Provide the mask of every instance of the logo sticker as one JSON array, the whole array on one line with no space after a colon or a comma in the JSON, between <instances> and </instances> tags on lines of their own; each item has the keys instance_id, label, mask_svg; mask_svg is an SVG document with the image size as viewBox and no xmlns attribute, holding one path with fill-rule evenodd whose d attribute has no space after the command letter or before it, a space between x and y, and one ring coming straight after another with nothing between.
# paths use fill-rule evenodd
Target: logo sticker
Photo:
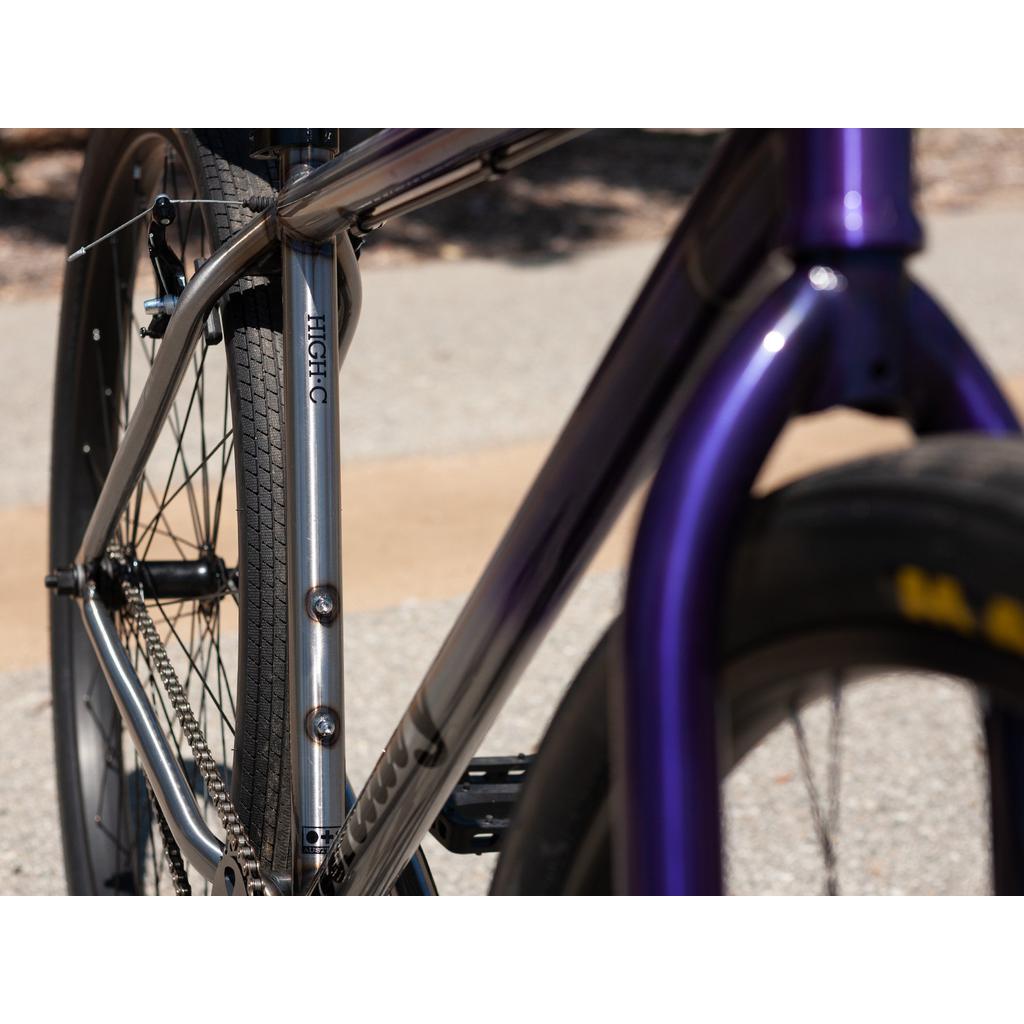
<instances>
[{"instance_id":1,"label":"logo sticker","mask_svg":"<svg viewBox=\"0 0 1024 1024\"><path fill-rule=\"evenodd\" d=\"M302 852L306 855L326 855L333 840L340 831L340 827L308 826L303 826L303 837Z\"/></svg>"}]
</instances>

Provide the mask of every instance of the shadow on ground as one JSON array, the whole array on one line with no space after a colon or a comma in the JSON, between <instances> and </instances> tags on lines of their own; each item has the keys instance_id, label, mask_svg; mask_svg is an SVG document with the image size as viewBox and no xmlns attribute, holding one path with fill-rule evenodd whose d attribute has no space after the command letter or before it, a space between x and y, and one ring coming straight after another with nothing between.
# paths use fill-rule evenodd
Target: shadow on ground
<instances>
[{"instance_id":1,"label":"shadow on ground","mask_svg":"<svg viewBox=\"0 0 1024 1024\"><path fill-rule=\"evenodd\" d=\"M503 178L386 225L367 247L372 254L378 248L393 256L477 256L535 260L566 255L579 245L629 237L646 237L670 227L695 187L719 134L600 129L545 154Z\"/></svg>"},{"instance_id":2,"label":"shadow on ground","mask_svg":"<svg viewBox=\"0 0 1024 1024\"><path fill-rule=\"evenodd\" d=\"M31 238L35 241L54 243L63 247L66 243L73 204L73 197L31 196L10 197L0 193L0 227L4 232Z\"/></svg>"},{"instance_id":3,"label":"shadow on ground","mask_svg":"<svg viewBox=\"0 0 1024 1024\"><path fill-rule=\"evenodd\" d=\"M499 180L483 185L385 225L368 239L364 259L372 266L434 258L455 259L467 256L528 261L561 258L586 245L662 236L671 228L695 187L721 133L680 130L599 129L543 155ZM80 150L22 151L0 144L0 296L55 290L62 272L65 242L82 157ZM916 168L923 208L963 208L982 202L1024 199L1024 131L1017 129L925 129L916 133ZM51 147L56 139L43 139Z\"/></svg>"},{"instance_id":4,"label":"shadow on ground","mask_svg":"<svg viewBox=\"0 0 1024 1024\"><path fill-rule=\"evenodd\" d=\"M675 131L598 130L539 157L505 177L385 225L365 245L367 261L382 264L440 257L480 256L518 260L557 258L584 244L660 234L672 224L693 188L718 136ZM58 287L82 152L62 150L37 153L6 153L0 191L0 289L38 291Z\"/></svg>"}]
</instances>

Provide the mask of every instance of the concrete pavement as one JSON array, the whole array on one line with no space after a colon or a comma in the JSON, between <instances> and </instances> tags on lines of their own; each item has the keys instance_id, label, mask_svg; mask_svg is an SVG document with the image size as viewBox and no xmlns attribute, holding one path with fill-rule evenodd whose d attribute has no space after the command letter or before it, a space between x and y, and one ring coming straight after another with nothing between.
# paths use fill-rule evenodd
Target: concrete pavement
<instances>
[{"instance_id":1,"label":"concrete pavement","mask_svg":"<svg viewBox=\"0 0 1024 1024\"><path fill-rule=\"evenodd\" d=\"M470 260L365 271L363 323L344 373L347 702L353 775L367 772L556 432L581 391L659 247L645 243L623 245L560 262L525 265ZM0 340L10 383L0 408L0 535L10 539L0 594L0 743L0 893L60 892L62 883L52 767L43 588L48 449L57 300L43 299L0 307ZM952 684L889 679L853 695L849 703L848 768L844 775L844 863L863 869L866 888L878 891L978 891L987 885L980 843L985 806L970 702ZM970 329L988 359L1024 398L1024 347L1018 341L1024 321L1017 268L1024 265L1024 210L1012 207L936 217L928 225L933 246L917 270ZM792 745L784 733L747 762L730 785L730 864L734 888L747 891L815 890L820 870ZM489 753L532 749L560 693L617 607L630 523L626 517L534 662L484 748ZM831 413L790 430L774 454L761 487L846 457L905 443L903 428L846 413ZM483 892L493 859L458 858L442 853L431 859L444 891ZM925 856L905 857L893 843L895 832L923 841Z\"/></svg>"}]
</instances>

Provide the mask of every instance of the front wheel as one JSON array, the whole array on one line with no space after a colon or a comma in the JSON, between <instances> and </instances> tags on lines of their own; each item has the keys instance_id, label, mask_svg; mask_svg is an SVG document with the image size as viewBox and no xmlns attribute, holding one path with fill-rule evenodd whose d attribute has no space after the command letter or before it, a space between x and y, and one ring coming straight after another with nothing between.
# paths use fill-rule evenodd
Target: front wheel
<instances>
[{"instance_id":1,"label":"front wheel","mask_svg":"<svg viewBox=\"0 0 1024 1024\"><path fill-rule=\"evenodd\" d=\"M940 673L965 681L984 709L1024 707L1024 452L1021 440L960 436L927 440L908 450L829 470L752 502L733 561L723 621L719 699L726 771L739 767L725 791L745 802L741 813L727 813L727 877L733 890L748 888L738 841L745 834L757 848L756 858L775 860L758 878L774 891L929 891L992 885L987 871L943 873L944 858L982 862L994 848L996 889L1016 888L1016 795L1012 765L1019 759L1015 715L988 715L991 791L984 785L985 743L970 701L948 683L922 686L922 677ZM494 894L613 892L611 839L616 810L609 767L608 691L620 657L614 625L582 669L551 724L531 773L491 886ZM844 799L848 778L859 774L870 781L864 797ZM907 736L936 755L922 770ZM819 867L809 875L793 869L811 850ZM846 725L854 711L868 717L860 731ZM966 775L958 769L973 758L977 770ZM933 818L925 825L918 820L925 803ZM959 789L961 806L950 809L949 798ZM861 688L868 676L880 685Z\"/></svg>"}]
</instances>

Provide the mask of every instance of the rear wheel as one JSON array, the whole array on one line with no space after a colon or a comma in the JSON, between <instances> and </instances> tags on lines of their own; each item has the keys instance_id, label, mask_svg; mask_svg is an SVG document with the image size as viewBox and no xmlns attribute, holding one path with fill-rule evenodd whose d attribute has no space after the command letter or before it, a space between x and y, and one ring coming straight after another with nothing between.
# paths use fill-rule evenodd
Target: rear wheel
<instances>
[{"instance_id":1,"label":"rear wheel","mask_svg":"<svg viewBox=\"0 0 1024 1024\"><path fill-rule=\"evenodd\" d=\"M979 864L991 855L990 820L996 818L996 889L1016 889L1015 763L1019 757L1013 716L999 715L999 742L990 744L993 790L989 800L983 735L971 697L1017 710L1024 704L1024 448L1019 439L949 437L925 441L908 451L858 462L796 483L752 504L732 569L721 644L720 707L728 748L722 752L726 771L739 766L725 793L742 801L741 813L727 813L728 879L735 890L750 887L743 836L758 847L756 859L786 858L792 850L815 853L817 870L802 873L788 861L757 877L775 891L930 891L944 883L956 887L992 884L990 878L940 870L944 859L973 858ZM611 834L615 809L610 786L608 692L620 659L614 625L581 671L547 731L491 885L495 894L612 892ZM842 801L850 776L870 780L867 795ZM950 683L933 682L939 672L970 684L961 697ZM920 738L932 762L917 760L906 737ZM848 721L856 714L868 716L859 730ZM962 804L950 810L949 799L959 790ZM905 851L924 843L924 859ZM934 816L920 824L922 802ZM789 755L777 756L781 742L789 742ZM791 810L797 795L805 810ZM861 685L883 676L878 687Z\"/></svg>"},{"instance_id":2,"label":"rear wheel","mask_svg":"<svg viewBox=\"0 0 1024 1024\"><path fill-rule=\"evenodd\" d=\"M251 276L239 282L223 300L205 339L200 341L167 422L112 540L145 564L159 563L187 572L203 564L218 582L197 597L161 598L147 589L147 606L265 872L287 872L290 863L286 667L287 618L284 473L281 437L281 310L279 285ZM51 490L51 565L72 562L103 481L161 341L141 302L160 295L146 246L147 217L69 266L64 285L58 357ZM56 596L51 602L51 645L58 780L67 883L72 894L173 892L158 817L137 757L126 737L73 602ZM160 192L176 200L238 200L272 191L271 164L250 161L246 130L144 130L94 132L88 150L72 225L71 247L92 241L149 207ZM252 215L238 205L181 202L165 236L188 275ZM220 825L185 737L129 616L117 618L123 642L212 829ZM192 891L209 889L193 870Z\"/></svg>"}]
</instances>

